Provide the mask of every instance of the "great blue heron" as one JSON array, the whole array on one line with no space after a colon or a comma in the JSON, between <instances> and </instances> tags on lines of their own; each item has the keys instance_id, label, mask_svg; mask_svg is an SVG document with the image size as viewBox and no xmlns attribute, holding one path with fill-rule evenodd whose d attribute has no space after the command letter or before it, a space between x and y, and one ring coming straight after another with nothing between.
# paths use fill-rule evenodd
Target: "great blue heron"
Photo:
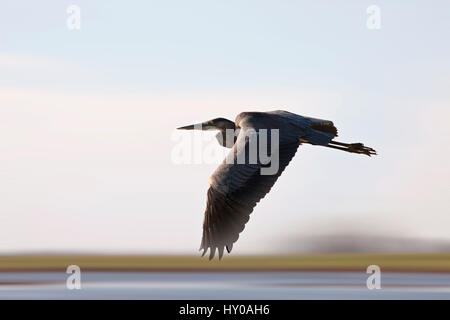
<instances>
[{"instance_id":1,"label":"great blue heron","mask_svg":"<svg viewBox=\"0 0 450 320\"><path fill-rule=\"evenodd\" d=\"M318 145L353 153L364 154L370 156L376 154L375 150L365 146L361 143L343 143L332 140L337 136L337 129L331 121L306 117L285 111L275 111L271 112L243 112L237 116L235 122L222 118L213 119L200 124L185 126L177 129L191 130L195 129L206 130L219 130L218 139L223 146L232 148L226 159L235 160L249 149L249 140L247 134L250 130L259 133L263 129L269 130L278 129L279 142L278 147L279 159L278 170L275 174L267 175L260 174L260 169L269 164L241 162L237 161L224 161L214 172L209 181L210 186L207 193L207 204L205 212L203 227L203 234L200 248L203 252L202 257L210 249L209 259L213 258L217 249L221 260L225 247L230 254L233 246L249 219L249 216L258 202L266 195L294 156L299 146L303 143ZM228 130L235 130L239 132L231 142L226 140ZM267 140L270 149L271 140Z\"/></svg>"}]
</instances>

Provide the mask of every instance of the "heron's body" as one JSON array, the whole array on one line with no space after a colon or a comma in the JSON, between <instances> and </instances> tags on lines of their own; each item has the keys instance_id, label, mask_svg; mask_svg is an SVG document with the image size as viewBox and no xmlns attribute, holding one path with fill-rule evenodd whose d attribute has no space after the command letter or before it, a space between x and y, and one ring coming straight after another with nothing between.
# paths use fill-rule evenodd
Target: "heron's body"
<instances>
[{"instance_id":1,"label":"heron's body","mask_svg":"<svg viewBox=\"0 0 450 320\"><path fill-rule=\"evenodd\" d=\"M249 216L258 202L266 195L292 159L302 143L324 146L349 152L370 155L376 154L374 150L359 143L350 144L333 141L337 134L337 129L331 121L306 117L285 111L275 111L271 112L243 112L236 117L235 122L222 118L215 119L195 126L187 126L178 129L188 129L219 130L221 135L217 137L222 146L232 147L227 157L215 171L210 179L210 185L207 195L207 202L203 227L203 235L200 249L204 250L203 255L210 248L210 259L212 259L217 248L221 259L225 247L229 253L249 219ZM262 170L270 164L263 164L262 160L254 163L248 161L249 142L248 135L250 131L258 133L270 132L275 129L279 134L278 152L279 158L278 170L272 174L261 174ZM234 138L220 139L226 137L226 130L235 130L239 133ZM245 162L236 161L244 153ZM268 150L271 154L271 140L268 139Z\"/></svg>"}]
</instances>

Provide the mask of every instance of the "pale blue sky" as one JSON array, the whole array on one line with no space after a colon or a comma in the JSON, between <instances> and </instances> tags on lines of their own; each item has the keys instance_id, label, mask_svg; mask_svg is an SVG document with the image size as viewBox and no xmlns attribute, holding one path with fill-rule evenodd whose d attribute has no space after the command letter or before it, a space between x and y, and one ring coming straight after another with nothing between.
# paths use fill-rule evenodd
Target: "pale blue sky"
<instances>
[{"instance_id":1,"label":"pale blue sky","mask_svg":"<svg viewBox=\"0 0 450 320\"><path fill-rule=\"evenodd\" d=\"M314 234L348 226L370 232L429 238L449 237L449 148L450 4L444 1L348 1L340 3L327 1L3 1L0 13L0 131L0 252L66 250L175 252L194 253L199 245L208 178L216 165L175 165L171 160L173 128L220 116L232 119L241 111L283 109L304 115L334 120L343 141L361 141L379 150L379 156L371 159L308 146L303 147L268 197L259 204L235 249L239 253L274 251L286 236L305 233ZM71 3L81 7L81 31L68 31L66 9ZM373 3L381 8L381 30L368 30L366 8Z\"/></svg>"}]
</instances>

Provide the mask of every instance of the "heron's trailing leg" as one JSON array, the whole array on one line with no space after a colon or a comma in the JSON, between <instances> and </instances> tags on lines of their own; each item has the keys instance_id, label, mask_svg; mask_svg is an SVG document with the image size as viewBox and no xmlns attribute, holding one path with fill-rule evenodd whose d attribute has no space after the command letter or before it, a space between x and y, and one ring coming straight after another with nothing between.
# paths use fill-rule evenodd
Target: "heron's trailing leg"
<instances>
[{"instance_id":1,"label":"heron's trailing leg","mask_svg":"<svg viewBox=\"0 0 450 320\"><path fill-rule=\"evenodd\" d=\"M351 144L334 141L333 140L326 146L328 147L341 150L348 152L361 154L365 154L369 156L377 154L375 150L369 147L364 146L364 144L360 143L349 143Z\"/></svg>"}]
</instances>

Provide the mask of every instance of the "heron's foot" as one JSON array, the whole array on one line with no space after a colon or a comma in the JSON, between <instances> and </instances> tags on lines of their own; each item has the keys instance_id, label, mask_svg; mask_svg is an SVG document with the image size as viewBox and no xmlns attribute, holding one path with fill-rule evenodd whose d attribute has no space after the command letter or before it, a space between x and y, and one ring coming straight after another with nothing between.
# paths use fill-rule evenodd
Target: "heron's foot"
<instances>
[{"instance_id":1,"label":"heron's foot","mask_svg":"<svg viewBox=\"0 0 450 320\"><path fill-rule=\"evenodd\" d=\"M365 154L369 156L375 155L377 154L375 150L372 148L364 146L364 144L360 143L352 143L348 145L348 151L350 152L362 154Z\"/></svg>"},{"instance_id":2,"label":"heron's foot","mask_svg":"<svg viewBox=\"0 0 450 320\"><path fill-rule=\"evenodd\" d=\"M377 154L375 150L369 147L368 147L361 143L344 143L335 141L331 141L327 146L328 147L341 150L344 151L353 153L364 154L370 156L375 155Z\"/></svg>"}]
</instances>

